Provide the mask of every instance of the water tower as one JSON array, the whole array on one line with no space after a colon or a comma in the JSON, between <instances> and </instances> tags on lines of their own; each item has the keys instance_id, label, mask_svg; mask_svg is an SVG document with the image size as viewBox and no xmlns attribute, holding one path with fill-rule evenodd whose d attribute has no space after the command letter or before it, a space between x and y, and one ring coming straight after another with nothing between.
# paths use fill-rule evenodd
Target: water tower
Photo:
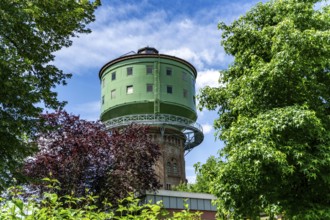
<instances>
[{"instance_id":1,"label":"water tower","mask_svg":"<svg viewBox=\"0 0 330 220\"><path fill-rule=\"evenodd\" d=\"M203 135L201 126L196 123L197 116L196 112L195 93L195 84L197 73L193 65L186 61L177 57L163 54L159 54L155 48L147 47L139 49L137 53L130 53L110 61L103 66L98 74L101 81L101 92L102 98L101 115L101 119L106 125L108 129L119 128L134 123L150 125L150 136L155 143L159 144L162 151L162 155L156 165L156 172L164 189L169 189L173 186L186 181L184 155L203 141Z\"/></svg>"}]
</instances>

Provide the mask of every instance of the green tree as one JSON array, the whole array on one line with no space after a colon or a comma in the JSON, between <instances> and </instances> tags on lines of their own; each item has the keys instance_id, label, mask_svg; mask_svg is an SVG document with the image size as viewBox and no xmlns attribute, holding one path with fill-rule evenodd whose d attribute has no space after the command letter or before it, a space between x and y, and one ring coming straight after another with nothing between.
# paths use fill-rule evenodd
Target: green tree
<instances>
[{"instance_id":1,"label":"green tree","mask_svg":"<svg viewBox=\"0 0 330 220\"><path fill-rule=\"evenodd\" d=\"M273 0L266 3L259 3L243 16L229 25L220 22L219 27L222 31L222 44L226 52L235 58L229 68L221 73L219 88L205 88L201 91L200 100L201 106L210 109L218 109L219 117L214 123L220 137L226 144L219 155L225 160L216 164L217 175L213 180L211 191L219 198L218 203L220 212L233 216L253 218L266 211L271 216L280 213L291 219L330 219L330 61L330 5L322 7L316 6L317 0Z\"/></svg>"},{"instance_id":2,"label":"green tree","mask_svg":"<svg viewBox=\"0 0 330 220\"><path fill-rule=\"evenodd\" d=\"M59 195L51 191L60 189L59 182L54 179L44 178L43 180L49 189L40 196L31 195L23 199L21 195L27 193L20 187L11 187L6 190L6 198L0 197L0 220L32 220L36 219L40 220L57 219L84 220L88 219L93 220L107 219L126 220L143 220L147 219L152 220L162 219L171 220L201 220L201 212L190 212L188 204L184 205L185 209L180 211L174 212L170 214L163 206L161 200L154 204L139 199L130 194L125 198L117 201L118 205L115 207L108 203L105 204L110 208L106 211L103 211L94 205L97 199L97 196L89 195L81 197L77 197L72 195ZM83 204L79 208L75 204Z\"/></svg>"},{"instance_id":3,"label":"green tree","mask_svg":"<svg viewBox=\"0 0 330 220\"><path fill-rule=\"evenodd\" d=\"M210 188L210 183L215 177L217 173L216 167L217 163L221 163L222 161L217 158L213 156L210 156L204 164L202 164L199 162L195 164L194 165L196 176L196 183L192 185L192 191L197 192L207 193L211 193Z\"/></svg>"},{"instance_id":4,"label":"green tree","mask_svg":"<svg viewBox=\"0 0 330 220\"><path fill-rule=\"evenodd\" d=\"M196 177L196 182L191 184L187 183L182 183L172 189L175 191L183 191L187 192L206 193L211 193L210 181L211 182L216 177L217 171L217 164L223 162L217 158L213 156L212 156L210 157L209 157L205 163L206 164L203 164L199 162L195 164L194 165Z\"/></svg>"},{"instance_id":5,"label":"green tree","mask_svg":"<svg viewBox=\"0 0 330 220\"><path fill-rule=\"evenodd\" d=\"M94 20L94 10L101 3L97 0L93 1L83 0L2 0L0 6L0 128L0 192L7 183L17 175L16 170L22 159L32 152L33 146L28 140L37 130L35 120L42 111L41 105L51 109L56 109L62 107L64 103L57 100L57 94L52 89L57 85L65 85L66 81L71 75L63 72L50 63L55 59L53 53L72 44L72 38L77 36L77 34L90 32L86 25Z\"/></svg>"}]
</instances>

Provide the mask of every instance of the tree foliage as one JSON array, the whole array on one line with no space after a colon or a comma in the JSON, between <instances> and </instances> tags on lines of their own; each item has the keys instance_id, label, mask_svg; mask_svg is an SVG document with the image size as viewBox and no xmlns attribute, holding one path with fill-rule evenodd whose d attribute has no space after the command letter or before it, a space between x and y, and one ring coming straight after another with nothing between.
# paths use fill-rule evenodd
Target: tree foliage
<instances>
[{"instance_id":1,"label":"tree foliage","mask_svg":"<svg viewBox=\"0 0 330 220\"><path fill-rule=\"evenodd\" d=\"M131 125L120 130L115 130L110 134L100 122L91 122L79 119L79 117L61 111L56 113L46 114L41 117L42 126L48 128L45 132L38 134L36 141L40 150L35 155L27 160L24 166L24 173L29 177L36 187L43 191L45 189L40 181L45 177L57 179L61 185L61 189L56 192L61 196L69 194L80 197L91 193L99 197L99 204L101 207L103 201L108 200L111 202L115 202L119 199L126 197L130 192L139 193L148 190L154 190L159 188L159 183L156 175L153 166L160 155L160 151L158 146L148 139L147 134L147 128L139 125Z\"/></svg>"},{"instance_id":2,"label":"tree foliage","mask_svg":"<svg viewBox=\"0 0 330 220\"><path fill-rule=\"evenodd\" d=\"M35 219L42 220L54 219L89 220L111 219L122 220L143 220L147 219L154 220L159 219L176 220L201 220L201 212L190 212L187 203L184 208L186 209L170 214L164 209L160 200L156 204L148 203L143 203L140 199L135 197L131 194L125 198L118 201L118 206L106 211L101 211L98 207L94 205L97 198L97 196L89 195L85 197L76 197L72 195L67 195L61 196L51 191L55 188L59 188L57 180L45 178L43 181L46 183L49 189L39 197L31 196L24 200L20 195L26 193L20 188L12 187L7 190L7 194L9 198L0 198L0 219L5 220L14 220L18 219L23 220L31 220ZM80 207L75 206L76 202L84 205Z\"/></svg>"},{"instance_id":3,"label":"tree foliage","mask_svg":"<svg viewBox=\"0 0 330 220\"><path fill-rule=\"evenodd\" d=\"M211 193L211 190L210 183L216 176L217 172L216 167L217 163L221 163L222 161L217 158L211 155L203 165L201 162L194 164L195 171L196 177L196 182L194 183L183 183L176 186L172 189L175 191L193 192L200 193Z\"/></svg>"},{"instance_id":4,"label":"tree foliage","mask_svg":"<svg viewBox=\"0 0 330 220\"><path fill-rule=\"evenodd\" d=\"M215 177L217 173L216 167L217 163L221 163L222 161L217 158L216 159L214 156L210 156L204 164L202 164L199 162L195 164L194 165L196 176L196 182L192 187L193 191L196 192L207 193L211 193L210 183Z\"/></svg>"},{"instance_id":5,"label":"tree foliage","mask_svg":"<svg viewBox=\"0 0 330 220\"><path fill-rule=\"evenodd\" d=\"M220 137L226 144L220 155L226 161L216 163L217 174L212 183L212 192L218 197L219 211L237 216L255 217L265 211L272 215L282 212L287 218L308 219L329 219L330 195L330 42L330 5L319 8L315 6L316 0L273 0L266 3L259 3L243 16L229 25L220 22L219 27L222 31L222 43L227 53L234 56L234 61L227 70L221 72L220 88L205 88L201 91L200 100L201 106L211 109L218 109L219 117L214 123Z\"/></svg>"},{"instance_id":6,"label":"tree foliage","mask_svg":"<svg viewBox=\"0 0 330 220\"><path fill-rule=\"evenodd\" d=\"M78 34L91 32L86 25L94 20L94 11L99 4L98 0L94 1L58 0L43 1L39 0L2 0L0 6L0 124L0 191L13 177L17 177L16 173L17 166L23 159L33 151L33 147L28 140L37 129L34 121L42 111L41 104L44 104L48 108L56 109L63 106L63 102L58 101L55 92L51 89L60 84L66 84L65 80L72 75L65 73L50 63L54 60L54 53L64 47L69 47L72 43L71 37L77 37Z\"/></svg>"},{"instance_id":7,"label":"tree foliage","mask_svg":"<svg viewBox=\"0 0 330 220\"><path fill-rule=\"evenodd\" d=\"M143 194L147 191L154 191L160 188L161 186L158 180L158 176L155 172L155 165L161 154L160 147L151 140L148 136L148 127L141 125L132 124L132 125L119 130L113 130L111 136L111 141L113 148L113 152L114 162L111 171L100 181L101 183L98 188L99 195L105 195L104 199L108 198L108 195L112 195L113 200L126 197L130 191L139 194Z\"/></svg>"}]
</instances>

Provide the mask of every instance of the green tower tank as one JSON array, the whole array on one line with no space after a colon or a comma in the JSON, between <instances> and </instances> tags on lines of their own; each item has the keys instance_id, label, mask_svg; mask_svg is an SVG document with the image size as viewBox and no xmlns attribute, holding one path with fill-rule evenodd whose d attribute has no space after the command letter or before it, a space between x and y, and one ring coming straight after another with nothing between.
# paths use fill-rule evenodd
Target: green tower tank
<instances>
[{"instance_id":1,"label":"green tower tank","mask_svg":"<svg viewBox=\"0 0 330 220\"><path fill-rule=\"evenodd\" d=\"M197 71L193 65L186 61L177 57L159 53L155 48L147 47L139 49L137 53L130 53L110 61L103 66L99 72L99 77L101 81L101 91L102 101L100 118L106 125L110 129L122 127L132 123L148 124L151 128L150 137L161 146L162 152L162 156L157 165L156 170L164 189L170 189L172 185L176 185L186 181L185 176L185 172L184 155L202 142L204 137L201 126L195 122L197 119L195 97L195 84L197 75Z\"/></svg>"}]
</instances>

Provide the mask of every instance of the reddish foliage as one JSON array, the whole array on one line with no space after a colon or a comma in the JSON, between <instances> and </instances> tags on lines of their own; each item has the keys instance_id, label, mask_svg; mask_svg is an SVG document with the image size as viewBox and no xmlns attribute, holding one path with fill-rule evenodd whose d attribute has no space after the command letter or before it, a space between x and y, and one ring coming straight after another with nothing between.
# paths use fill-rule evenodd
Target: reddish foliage
<instances>
[{"instance_id":1,"label":"reddish foliage","mask_svg":"<svg viewBox=\"0 0 330 220\"><path fill-rule=\"evenodd\" d=\"M146 190L156 190L160 186L153 168L153 166L160 155L160 151L158 145L152 143L147 136L147 127L138 125L131 125L119 130L115 130L110 133L106 130L104 125L99 122L91 122L79 119L79 116L70 115L65 112L61 111L59 112L42 115L43 125L50 128L51 130L38 135L36 139L39 147L39 151L33 158L29 158L24 167L24 173L33 180L39 180L44 177L51 177L59 180L62 189L58 193L61 195L73 193L77 196L84 196L86 187L93 193L100 196L100 201L106 198L111 198L112 202L117 199L127 196L129 192L138 192ZM37 181L33 181L36 187L43 188Z\"/></svg>"},{"instance_id":2,"label":"reddish foliage","mask_svg":"<svg viewBox=\"0 0 330 220\"><path fill-rule=\"evenodd\" d=\"M160 184L154 171L154 166L160 155L160 149L157 145L148 140L147 133L147 128L135 125L133 125L123 130L117 130L112 132L112 143L114 152L113 153L114 157L113 170L107 176L106 181L102 184L101 195L111 195L117 198L123 198L127 196L129 192L135 191L136 192L142 193L148 190L155 190L159 188ZM111 187L113 185L119 186L117 188Z\"/></svg>"}]
</instances>

